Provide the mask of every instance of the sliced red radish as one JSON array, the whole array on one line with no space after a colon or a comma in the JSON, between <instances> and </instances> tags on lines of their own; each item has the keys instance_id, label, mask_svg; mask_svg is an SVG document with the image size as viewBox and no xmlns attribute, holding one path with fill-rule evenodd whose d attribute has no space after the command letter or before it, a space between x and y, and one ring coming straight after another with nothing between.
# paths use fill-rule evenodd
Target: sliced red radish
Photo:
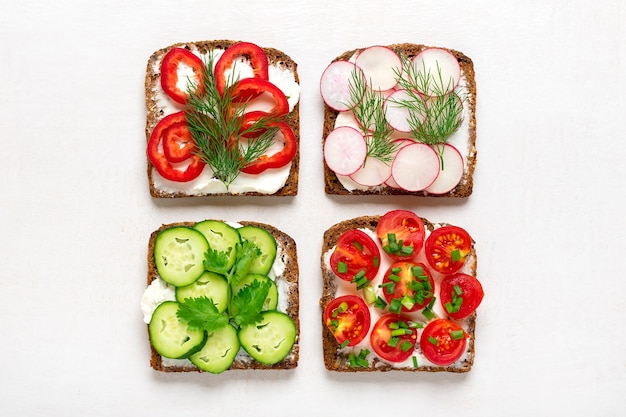
<instances>
[{"instance_id":1,"label":"sliced red radish","mask_svg":"<svg viewBox=\"0 0 626 417\"><path fill-rule=\"evenodd\" d=\"M350 175L350 178L358 184L368 187L372 187L380 185L384 183L391 177L391 165L384 162L379 159L371 157L367 157L361 168L354 173Z\"/></svg>"},{"instance_id":2,"label":"sliced red radish","mask_svg":"<svg viewBox=\"0 0 626 417\"><path fill-rule=\"evenodd\" d=\"M357 77L361 78L360 82L365 83L365 78L362 70L353 63L345 60L340 60L332 63L325 69L321 77L320 84L320 91L322 98L327 105L334 110L339 111L344 111L352 109L360 101L360 97L356 98L351 97L351 90L350 85L354 83L353 78Z\"/></svg>"},{"instance_id":3,"label":"sliced red radish","mask_svg":"<svg viewBox=\"0 0 626 417\"><path fill-rule=\"evenodd\" d=\"M411 139L409 139L405 137L400 137L392 141L396 147L396 150L393 156L394 159L398 151L404 147L409 145L415 143L415 141ZM391 175L385 182L385 186L386 185L393 188L400 188L400 187L395 181Z\"/></svg>"},{"instance_id":4,"label":"sliced red radish","mask_svg":"<svg viewBox=\"0 0 626 417\"><path fill-rule=\"evenodd\" d=\"M426 119L426 104L422 99L411 94L405 90L397 90L389 95L385 101L384 106L385 117L390 126L399 131L403 132L407 132L411 131L411 116L413 114L414 122L421 123Z\"/></svg>"},{"instance_id":5,"label":"sliced red radish","mask_svg":"<svg viewBox=\"0 0 626 417\"><path fill-rule=\"evenodd\" d=\"M398 54L390 48L383 46L372 46L362 50L356 57L355 64L362 69L366 79L373 90L382 91L391 89L397 84L397 76L401 73L402 67L402 61Z\"/></svg>"},{"instance_id":6,"label":"sliced red radish","mask_svg":"<svg viewBox=\"0 0 626 417\"><path fill-rule=\"evenodd\" d=\"M335 129L328 134L324 143L324 158L327 165L331 170L340 175L350 175L357 171L363 164L365 160L367 152L367 145L364 137L359 131L351 127L343 126Z\"/></svg>"},{"instance_id":7,"label":"sliced red radish","mask_svg":"<svg viewBox=\"0 0 626 417\"><path fill-rule=\"evenodd\" d=\"M413 58L411 71L415 71L415 75L420 82L416 86L421 93L430 96L438 96L446 94L454 90L460 81L461 71L459 63L456 57L446 50L439 48L427 48Z\"/></svg>"},{"instance_id":8,"label":"sliced red radish","mask_svg":"<svg viewBox=\"0 0 626 417\"><path fill-rule=\"evenodd\" d=\"M428 192L434 194L443 194L450 191L459 184L464 172L464 165L463 158L458 150L453 146L446 143L440 157L441 164L439 174L433 183L425 189Z\"/></svg>"},{"instance_id":9,"label":"sliced red radish","mask_svg":"<svg viewBox=\"0 0 626 417\"><path fill-rule=\"evenodd\" d=\"M334 128L343 126L347 126L352 127L358 130L362 129L360 125L356 119L354 113L351 111L343 111L338 113L335 121Z\"/></svg>"},{"instance_id":10,"label":"sliced red radish","mask_svg":"<svg viewBox=\"0 0 626 417\"><path fill-rule=\"evenodd\" d=\"M398 151L392 165L392 176L398 186L407 191L414 192L423 190L431 185L439 174L440 166L438 154L429 146L421 143L415 143L404 147Z\"/></svg>"}]
</instances>

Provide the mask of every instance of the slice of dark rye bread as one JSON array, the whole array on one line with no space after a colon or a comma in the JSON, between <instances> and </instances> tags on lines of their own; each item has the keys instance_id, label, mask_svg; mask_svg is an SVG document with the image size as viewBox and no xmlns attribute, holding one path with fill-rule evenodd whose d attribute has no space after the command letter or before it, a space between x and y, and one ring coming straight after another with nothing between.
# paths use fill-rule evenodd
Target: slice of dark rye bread
<instances>
[{"instance_id":1,"label":"slice of dark rye bread","mask_svg":"<svg viewBox=\"0 0 626 417\"><path fill-rule=\"evenodd\" d=\"M161 61L168 51L174 48L183 48L205 54L212 50L221 49L225 50L239 41L229 40L206 40L208 41L185 42L177 43L158 50L151 55L148 61L145 80L145 97L147 116L145 132L147 141L158 122L166 115L162 108L158 106L157 92L160 88L160 74L158 70ZM289 175L285 185L272 195L277 196L296 196L298 191L300 127L299 100L294 109L286 116L286 121L294 132L298 145L298 151L293 159ZM277 49L266 47L262 47L267 56L270 65L276 65L282 68L293 72L296 82L300 83L297 68L297 63L285 53ZM182 192L167 192L156 188L152 176L152 164L147 159L147 172L150 192L153 197L160 198L194 197ZM244 193L232 194L228 193L195 195L194 196L241 195L264 196L269 194L254 192L246 192Z\"/></svg>"},{"instance_id":2,"label":"slice of dark rye bread","mask_svg":"<svg viewBox=\"0 0 626 417\"><path fill-rule=\"evenodd\" d=\"M476 104L476 88L474 68L472 60L461 52L452 49L437 47L448 51L454 55L459 62L462 73L465 79L465 91L466 99L464 103L468 111L468 131L469 149L468 154L463 157L468 159L464 174L459 184L446 194L431 194L425 191L413 192L386 186L382 186L364 190L357 189L350 191L345 188L338 179L335 173L324 163L325 193L336 195L406 195L440 197L467 197L471 195L473 187L473 176L477 157L476 140L476 118L475 114ZM408 43L388 44L389 48L409 59L415 56L424 49L430 47L425 45ZM324 104L323 141L334 128L338 112ZM345 52L334 59L332 63L339 60L348 60L356 53L366 48L359 48Z\"/></svg>"},{"instance_id":3,"label":"slice of dark rye bread","mask_svg":"<svg viewBox=\"0 0 626 417\"><path fill-rule=\"evenodd\" d=\"M474 346L476 318L476 311L463 321L467 321L466 331L469 335L468 342L467 357L459 363L446 366L395 367L388 363L381 360L377 357L370 361L369 367L351 367L349 361L347 353L341 351L340 346L322 319L322 339L324 363L328 370L340 372L364 372L387 371L428 372L443 372L464 373L470 371L474 361ZM337 277L326 265L323 255L334 247L340 235L347 230L356 229L368 229L375 232L380 216L363 216L343 221L330 227L324 234L321 255L321 267L323 283L322 295L319 302L323 313L326 305L336 297L337 289ZM473 241L470 256L474 260L470 273L475 276L477 265L474 243ZM435 225L426 219L422 218L426 229L430 231L434 230ZM446 223L438 223L440 227Z\"/></svg>"},{"instance_id":4,"label":"slice of dark rye bread","mask_svg":"<svg viewBox=\"0 0 626 417\"><path fill-rule=\"evenodd\" d=\"M285 312L293 320L296 327L296 340L290 352L285 359L274 365L267 365L260 363L246 355L239 355L228 370L243 369L259 369L274 370L291 369L297 367L299 356L300 325L299 318L299 271L296 242L289 235L273 226L261 223L248 221L237 222L243 226L249 225L263 228L273 235L280 251L276 256L280 256L286 268L281 278L286 281L288 290L286 294L288 301L288 306ZM163 225L152 233L149 240L147 262L148 266L147 285L151 284L158 276L154 259L154 248L155 240L160 231L172 227L180 226L191 227L196 223L190 222L178 222ZM163 359L149 342L151 351L150 366L157 371L170 372L203 372L190 363L186 366L168 366L164 364Z\"/></svg>"}]
</instances>

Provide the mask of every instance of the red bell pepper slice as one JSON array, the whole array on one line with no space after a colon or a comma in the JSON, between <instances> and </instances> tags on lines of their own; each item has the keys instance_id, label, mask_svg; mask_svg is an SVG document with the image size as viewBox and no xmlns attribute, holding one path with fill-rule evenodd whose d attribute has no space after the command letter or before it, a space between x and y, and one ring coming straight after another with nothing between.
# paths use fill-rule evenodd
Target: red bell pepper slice
<instances>
[{"instance_id":1,"label":"red bell pepper slice","mask_svg":"<svg viewBox=\"0 0 626 417\"><path fill-rule=\"evenodd\" d=\"M238 103L244 102L245 103L254 98L258 97L264 93L268 93L274 101L274 106L267 112L276 115L288 114L289 110L289 103L284 93L274 84L267 80L252 78L245 78L236 83L232 88L232 101Z\"/></svg>"},{"instance_id":2,"label":"red bell pepper slice","mask_svg":"<svg viewBox=\"0 0 626 417\"><path fill-rule=\"evenodd\" d=\"M294 158L297 152L297 141L294 133L286 122L275 122L268 125L271 127L277 127L284 140L284 148L278 152L271 155L263 155L242 168L241 172L248 174L259 174L268 169L275 168L280 168L291 162ZM249 125L254 122L253 117L259 117L264 112L251 112L248 117L248 121L244 119L244 127ZM269 115L265 112L265 116Z\"/></svg>"},{"instance_id":3,"label":"red bell pepper slice","mask_svg":"<svg viewBox=\"0 0 626 417\"><path fill-rule=\"evenodd\" d=\"M195 143L189 130L186 122L178 122L172 124L163 131L162 144L164 154L167 160L171 162L182 162L194 155L194 151L196 147Z\"/></svg>"},{"instance_id":4,"label":"red bell pepper slice","mask_svg":"<svg viewBox=\"0 0 626 417\"><path fill-rule=\"evenodd\" d=\"M258 46L252 43L246 42L239 42L227 48L217 62L214 70L216 86L219 93L223 94L227 86L227 81L225 73L228 69L232 68L237 58L242 57L248 58L249 62L253 69L254 78L257 78L265 80L269 79L268 65L268 60L264 51Z\"/></svg>"},{"instance_id":5,"label":"red bell pepper slice","mask_svg":"<svg viewBox=\"0 0 626 417\"><path fill-rule=\"evenodd\" d=\"M183 48L172 48L164 57L161 64L161 73L160 78L162 88L168 96L178 103L185 104L189 96L186 89L180 89L177 84L179 83L178 70L180 65L185 65L189 67L193 70L198 93L202 92L202 85L203 63L200 58L188 50Z\"/></svg>"},{"instance_id":6,"label":"red bell pepper slice","mask_svg":"<svg viewBox=\"0 0 626 417\"><path fill-rule=\"evenodd\" d=\"M173 142L177 142L176 138L170 136L178 134L181 124L187 129L185 112L182 111L165 116L155 127L148 141L147 148L147 152L148 158L159 174L164 178L171 181L180 182L188 182L198 177L204 168L205 164L199 156L190 151L190 155L182 161L171 161L167 158L164 146L172 146L172 144L160 146L158 145ZM188 165L184 168L180 169L173 164L190 160Z\"/></svg>"}]
</instances>

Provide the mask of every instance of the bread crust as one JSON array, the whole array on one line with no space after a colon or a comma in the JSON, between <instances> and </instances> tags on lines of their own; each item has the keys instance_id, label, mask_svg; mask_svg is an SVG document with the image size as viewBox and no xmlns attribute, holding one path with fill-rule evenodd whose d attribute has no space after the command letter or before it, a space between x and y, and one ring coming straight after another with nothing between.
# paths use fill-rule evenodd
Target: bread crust
<instances>
[{"instance_id":1,"label":"bread crust","mask_svg":"<svg viewBox=\"0 0 626 417\"><path fill-rule=\"evenodd\" d=\"M341 183L334 172L324 163L325 194L340 195L405 195L439 197L469 197L473 190L473 176L477 159L476 138L476 87L473 61L463 53L452 49L437 47L448 51L454 55L459 62L462 72L465 77L467 98L464 104L467 108L469 120L468 129L469 150L467 156L467 169L460 182L456 187L447 193L441 194L432 194L425 191L413 192L387 186L381 186L365 190L356 189L351 191L347 190ZM387 46L397 53L411 59L429 46L410 43L398 43ZM324 104L324 118L322 143L334 127L338 112ZM335 58L332 62L343 60L348 60L356 53L366 48L358 48L343 53Z\"/></svg>"},{"instance_id":2,"label":"bread crust","mask_svg":"<svg viewBox=\"0 0 626 417\"><path fill-rule=\"evenodd\" d=\"M346 353L342 353L340 346L324 322L323 315L321 319L322 329L322 340L324 364L327 370L339 372L383 372L394 371L417 372L443 372L462 373L469 372L473 366L475 353L474 347L476 319L477 315L475 311L466 319L468 324L467 331L469 335L468 342L467 357L459 364L454 364L446 366L395 367L377 358L372 359L368 367L351 367ZM336 297L337 289L337 277L325 263L324 254L334 247L340 235L350 229L368 229L375 232L380 216L362 216L337 223L325 231L322 244L320 262L323 284L322 295L319 302L322 313L328 303ZM474 241L469 255L475 260L471 268L471 274L475 276L477 265ZM422 218L426 229L430 231L434 230L435 225L426 219ZM443 226L445 222L437 224Z\"/></svg>"},{"instance_id":3,"label":"bread crust","mask_svg":"<svg viewBox=\"0 0 626 417\"><path fill-rule=\"evenodd\" d=\"M216 49L225 49L241 41L229 40L205 40L207 41L183 42L177 43L155 51L150 57L147 64L145 82L145 101L147 112L145 132L147 143L154 128L161 119L166 116L162 108L158 107L158 98L156 93L159 87L160 78L159 65L164 56L173 48L184 48L190 50L196 50L203 54ZM300 152L300 125L299 100L294 108L286 117L286 121L294 133L298 145L296 154L292 160L290 172L285 185L273 194L267 194L256 192L244 192L235 194L229 193L211 193L192 195L182 192L171 192L160 190L156 187L153 178L153 166L147 158L147 173L150 193L153 198L171 198L217 196L229 195L236 196L297 196L298 188ZM277 65L292 72L296 82L300 83L296 62L289 56L278 49L267 47L261 47L266 54L270 65Z\"/></svg>"},{"instance_id":4,"label":"bread crust","mask_svg":"<svg viewBox=\"0 0 626 417\"><path fill-rule=\"evenodd\" d=\"M285 359L275 365L266 365L251 359L244 360L236 358L229 370L253 369L280 370L291 369L297 367L299 356L300 325L299 316L299 270L296 244L293 238L284 232L271 225L250 221L240 221L241 226L255 226L265 229L273 235L280 250L285 269L282 277L288 284L289 290L287 294L288 306L285 312L294 322L296 329L296 340L290 352ZM157 235L163 230L172 227L192 227L196 222L175 222L177 223L164 224L152 233L149 239L147 261L148 270L147 275L147 283L148 287L158 277L154 257L154 246ZM165 372L204 372L195 366L166 366L160 356L149 341L151 354L150 359L150 366L155 370Z\"/></svg>"}]
</instances>

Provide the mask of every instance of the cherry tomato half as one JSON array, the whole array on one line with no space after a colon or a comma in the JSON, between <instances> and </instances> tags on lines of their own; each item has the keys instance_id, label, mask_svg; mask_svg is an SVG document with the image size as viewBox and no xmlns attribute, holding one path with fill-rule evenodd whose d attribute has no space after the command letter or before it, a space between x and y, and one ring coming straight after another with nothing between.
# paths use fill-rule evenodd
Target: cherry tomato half
<instances>
[{"instance_id":1,"label":"cherry tomato half","mask_svg":"<svg viewBox=\"0 0 626 417\"><path fill-rule=\"evenodd\" d=\"M373 327L370 337L370 343L375 353L383 359L392 362L402 362L412 356L417 342L417 331L409 326L410 320L402 315L391 313L380 317Z\"/></svg>"},{"instance_id":2,"label":"cherry tomato half","mask_svg":"<svg viewBox=\"0 0 626 417\"><path fill-rule=\"evenodd\" d=\"M467 255L470 253L472 242L470 235L463 229L456 226L448 225L436 229L427 237L425 244L425 252L427 260L430 266L437 271L446 274L452 274L458 272L464 265Z\"/></svg>"},{"instance_id":3,"label":"cherry tomato half","mask_svg":"<svg viewBox=\"0 0 626 417\"><path fill-rule=\"evenodd\" d=\"M355 295L344 295L336 298L326 305L323 315L324 323L333 334L338 343L342 345L346 342L346 346L353 346L361 342L365 337L369 331L371 320L369 309L363 299Z\"/></svg>"},{"instance_id":4,"label":"cherry tomato half","mask_svg":"<svg viewBox=\"0 0 626 417\"><path fill-rule=\"evenodd\" d=\"M227 87L226 70L232 68L237 58L248 58L250 64L253 70L253 77L267 80L269 79L268 60L266 55L262 48L252 43L246 42L239 42L227 48L217 62L214 71L217 90L222 95Z\"/></svg>"},{"instance_id":5,"label":"cherry tomato half","mask_svg":"<svg viewBox=\"0 0 626 417\"><path fill-rule=\"evenodd\" d=\"M476 278L470 275L459 273L458 274L447 276L442 280L440 288L440 299L441 303L449 317L458 320L465 318L475 311L482 301L484 294L482 286Z\"/></svg>"},{"instance_id":6,"label":"cherry tomato half","mask_svg":"<svg viewBox=\"0 0 626 417\"><path fill-rule=\"evenodd\" d=\"M410 260L416 257L421 251L423 246L425 234L425 228L422 219L413 212L405 210L393 210L383 215L380 219L376 229L376 233L384 251L394 260Z\"/></svg>"},{"instance_id":7,"label":"cherry tomato half","mask_svg":"<svg viewBox=\"0 0 626 417\"><path fill-rule=\"evenodd\" d=\"M459 359L465 350L467 341L467 334L458 324L446 319L437 319L432 321L423 329L420 340L420 347L425 357L431 362L437 365L444 366L449 365Z\"/></svg>"},{"instance_id":8,"label":"cherry tomato half","mask_svg":"<svg viewBox=\"0 0 626 417\"><path fill-rule=\"evenodd\" d=\"M165 55L162 61L160 78L162 87L166 94L175 101L181 104L185 104L189 96L186 87L186 83L179 83L179 69L186 66L190 68L193 74L193 81L197 86L197 92L202 91L202 82L203 64L201 59L190 51L183 48L173 48Z\"/></svg>"},{"instance_id":9,"label":"cherry tomato half","mask_svg":"<svg viewBox=\"0 0 626 417\"><path fill-rule=\"evenodd\" d=\"M167 129L172 126L181 123L186 124L186 117L185 113L181 111L167 116L158 123L153 130L147 144L147 152L148 158L159 174L164 178L171 181L182 182L190 181L198 177L204 168L205 164L198 155L193 154L183 162L177 162L169 161L163 149L159 144L169 141L175 141L175 139L165 139L164 136L174 132ZM178 163L183 164L181 168L176 167ZM185 167L184 162L188 160L189 162Z\"/></svg>"},{"instance_id":10,"label":"cherry tomato half","mask_svg":"<svg viewBox=\"0 0 626 417\"><path fill-rule=\"evenodd\" d=\"M384 276L381 284L384 296L389 305L390 311L399 312L412 312L424 308L433 299L435 284L430 272L424 264L404 261L400 261L394 263L389 267Z\"/></svg>"},{"instance_id":11,"label":"cherry tomato half","mask_svg":"<svg viewBox=\"0 0 626 417\"><path fill-rule=\"evenodd\" d=\"M330 266L334 273L340 278L346 281L352 281L357 277L372 280L376 275L379 269L380 255L378 247L369 235L358 229L353 229L347 231L340 235L330 259Z\"/></svg>"}]
</instances>

